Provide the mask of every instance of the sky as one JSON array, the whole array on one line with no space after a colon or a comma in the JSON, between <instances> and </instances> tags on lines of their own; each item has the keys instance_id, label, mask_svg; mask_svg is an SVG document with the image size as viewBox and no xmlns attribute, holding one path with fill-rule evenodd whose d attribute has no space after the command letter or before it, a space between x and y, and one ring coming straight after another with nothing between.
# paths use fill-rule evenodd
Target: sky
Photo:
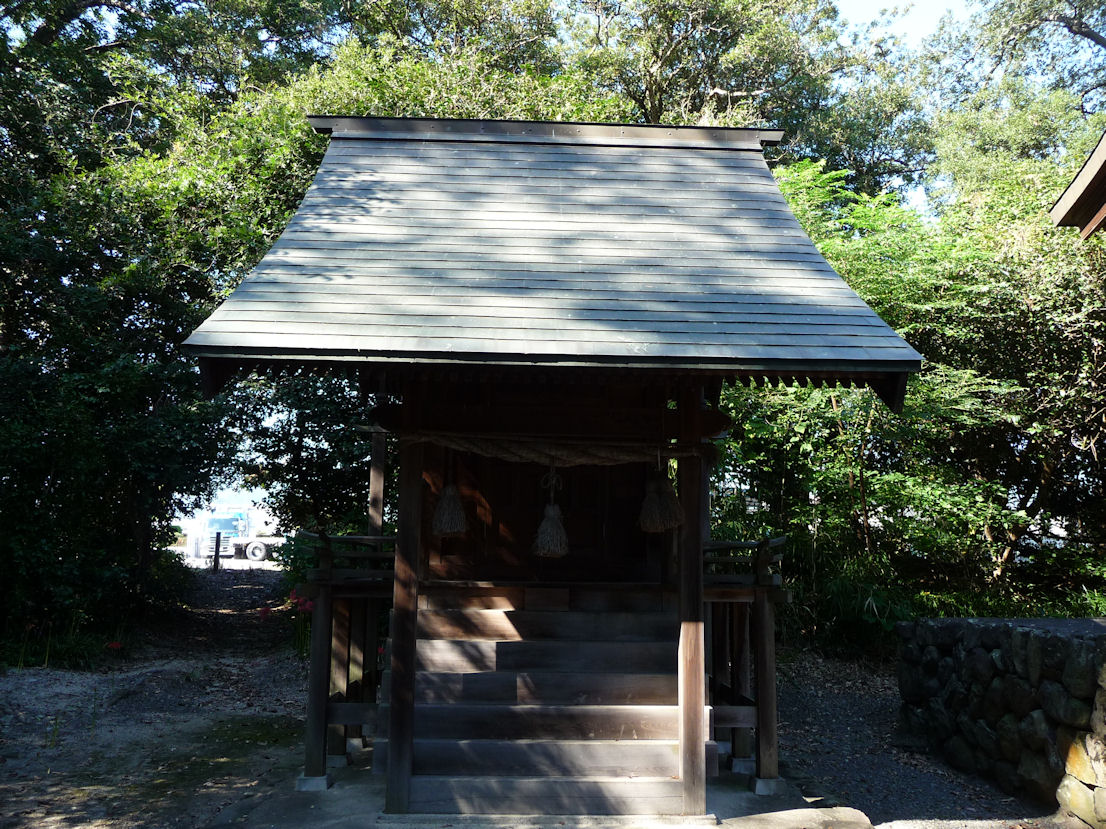
<instances>
[{"instance_id":1,"label":"sky","mask_svg":"<svg viewBox=\"0 0 1106 829\"><path fill-rule=\"evenodd\" d=\"M918 0L897 22L891 29L892 33L899 35L911 46L917 46L926 37L934 32L940 19L949 11L962 18L966 16L966 3L953 0ZM882 0L837 0L836 4L842 18L853 24L863 24L873 21L882 9L901 8L912 4Z\"/></svg>"}]
</instances>

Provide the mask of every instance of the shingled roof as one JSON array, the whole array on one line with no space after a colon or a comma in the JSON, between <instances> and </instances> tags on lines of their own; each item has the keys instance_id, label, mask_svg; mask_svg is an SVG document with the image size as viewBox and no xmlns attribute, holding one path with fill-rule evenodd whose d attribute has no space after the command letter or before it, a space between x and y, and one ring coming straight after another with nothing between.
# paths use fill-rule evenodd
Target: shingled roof
<instances>
[{"instance_id":1,"label":"shingled roof","mask_svg":"<svg viewBox=\"0 0 1106 829\"><path fill-rule=\"evenodd\" d=\"M816 376L871 382L892 406L900 405L905 373L919 370L921 357L876 315L824 260L793 217L767 166L762 147L780 141L781 133L767 130L495 121L312 117L311 124L332 138L316 177L285 232L246 279L185 343L194 353L207 358L274 360L318 359L397 364L449 363L683 369L727 375Z\"/></svg>"}]
</instances>

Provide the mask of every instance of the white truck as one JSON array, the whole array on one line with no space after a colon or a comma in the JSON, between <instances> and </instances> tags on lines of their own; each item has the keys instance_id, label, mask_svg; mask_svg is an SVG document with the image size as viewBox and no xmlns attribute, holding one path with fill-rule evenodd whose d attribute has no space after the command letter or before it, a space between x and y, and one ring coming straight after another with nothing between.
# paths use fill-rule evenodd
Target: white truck
<instances>
[{"instance_id":1,"label":"white truck","mask_svg":"<svg viewBox=\"0 0 1106 829\"><path fill-rule=\"evenodd\" d=\"M207 514L193 542L193 556L198 557L210 557L214 555L216 533L220 536L220 557L244 557L254 561L262 561L271 557L273 550L283 544L285 539L270 531L271 523L263 511L254 509L217 511Z\"/></svg>"}]
</instances>

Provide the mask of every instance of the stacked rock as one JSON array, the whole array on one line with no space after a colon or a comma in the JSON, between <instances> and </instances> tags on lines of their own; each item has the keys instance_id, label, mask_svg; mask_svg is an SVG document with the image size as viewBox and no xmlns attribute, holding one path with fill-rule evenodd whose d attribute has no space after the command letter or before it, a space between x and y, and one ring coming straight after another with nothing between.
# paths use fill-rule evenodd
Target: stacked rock
<instances>
[{"instance_id":1,"label":"stacked rock","mask_svg":"<svg viewBox=\"0 0 1106 829\"><path fill-rule=\"evenodd\" d=\"M925 619L898 625L902 645L898 673L904 724L910 731L926 737L932 748L956 768L991 778L1008 793L1026 793L1047 803L1057 803L1096 829L1106 829L1106 620L1018 619Z\"/></svg>"}]
</instances>

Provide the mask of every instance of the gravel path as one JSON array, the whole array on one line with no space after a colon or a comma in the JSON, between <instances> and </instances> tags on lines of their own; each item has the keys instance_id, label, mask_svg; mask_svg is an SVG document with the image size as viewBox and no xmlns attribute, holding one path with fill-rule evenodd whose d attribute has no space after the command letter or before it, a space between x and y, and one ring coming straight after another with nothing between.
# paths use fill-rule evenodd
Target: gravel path
<instances>
[{"instance_id":1,"label":"gravel path","mask_svg":"<svg viewBox=\"0 0 1106 829\"><path fill-rule=\"evenodd\" d=\"M0 673L0 829L172 829L205 826L228 805L275 790L283 791L302 763L302 715L306 688L304 662L289 647L288 609L281 598L278 572L232 570L198 573L187 606L164 616L112 670L85 672L35 668Z\"/></svg>"},{"instance_id":2,"label":"gravel path","mask_svg":"<svg viewBox=\"0 0 1106 829\"><path fill-rule=\"evenodd\" d=\"M1015 799L983 780L966 775L929 756L919 740L898 732L899 693L891 668L828 660L805 652L781 663L779 676L780 738L783 775L799 783L807 797L822 796L825 805L835 802L863 811L877 827L885 829L1055 829L1086 826L1077 820L1030 801Z\"/></svg>"}]
</instances>

